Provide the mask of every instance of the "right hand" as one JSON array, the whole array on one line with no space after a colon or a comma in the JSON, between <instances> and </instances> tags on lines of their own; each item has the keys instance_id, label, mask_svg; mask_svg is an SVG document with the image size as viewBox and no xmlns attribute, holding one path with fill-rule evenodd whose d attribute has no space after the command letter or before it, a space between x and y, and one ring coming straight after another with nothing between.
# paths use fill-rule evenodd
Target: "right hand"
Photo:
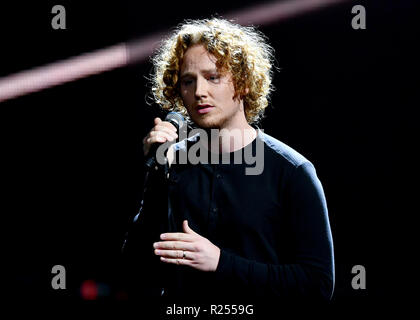
<instances>
[{"instance_id":1,"label":"right hand","mask_svg":"<svg viewBox=\"0 0 420 320\"><path fill-rule=\"evenodd\" d=\"M176 127L168 121L163 121L158 117L154 119L155 126L151 130L143 139L143 151L145 156L147 155L153 143L163 143L167 141L171 141L175 140L178 136Z\"/></svg>"}]
</instances>

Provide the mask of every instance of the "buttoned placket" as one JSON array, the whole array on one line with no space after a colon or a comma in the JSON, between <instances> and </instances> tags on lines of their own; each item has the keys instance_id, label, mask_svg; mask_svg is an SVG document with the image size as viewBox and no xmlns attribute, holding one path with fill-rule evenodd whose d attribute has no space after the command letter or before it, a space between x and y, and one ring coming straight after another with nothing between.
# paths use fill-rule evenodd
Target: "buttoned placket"
<instances>
[{"instance_id":1,"label":"buttoned placket","mask_svg":"<svg viewBox=\"0 0 420 320\"><path fill-rule=\"evenodd\" d=\"M217 221L219 217L219 212L220 210L218 200L219 197L218 192L220 192L220 186L222 175L220 172L220 167L217 165L212 165L213 172L212 177L212 183L210 205L208 219L208 232L210 235L216 233Z\"/></svg>"}]
</instances>

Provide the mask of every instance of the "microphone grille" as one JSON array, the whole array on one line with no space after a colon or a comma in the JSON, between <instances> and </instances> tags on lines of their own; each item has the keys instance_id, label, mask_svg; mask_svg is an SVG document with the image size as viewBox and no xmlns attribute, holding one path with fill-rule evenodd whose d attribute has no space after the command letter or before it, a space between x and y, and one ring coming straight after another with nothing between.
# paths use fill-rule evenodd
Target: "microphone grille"
<instances>
[{"instance_id":1,"label":"microphone grille","mask_svg":"<svg viewBox=\"0 0 420 320\"><path fill-rule=\"evenodd\" d=\"M183 116L179 113L177 112L169 112L166 116L165 121L171 122L173 124L178 127L178 129L184 126L185 122L185 120Z\"/></svg>"}]
</instances>

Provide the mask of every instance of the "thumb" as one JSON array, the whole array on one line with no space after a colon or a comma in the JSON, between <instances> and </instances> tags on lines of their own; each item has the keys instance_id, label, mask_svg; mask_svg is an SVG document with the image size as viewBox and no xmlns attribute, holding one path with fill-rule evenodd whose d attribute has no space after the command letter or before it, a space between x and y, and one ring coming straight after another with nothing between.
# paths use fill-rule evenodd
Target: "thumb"
<instances>
[{"instance_id":1,"label":"thumb","mask_svg":"<svg viewBox=\"0 0 420 320\"><path fill-rule=\"evenodd\" d=\"M189 221L185 220L183 222L183 228L184 232L189 234L198 235L198 234L191 229L188 224L188 222Z\"/></svg>"},{"instance_id":2,"label":"thumb","mask_svg":"<svg viewBox=\"0 0 420 320\"><path fill-rule=\"evenodd\" d=\"M163 121L158 117L157 116L154 120L154 124L157 125Z\"/></svg>"}]
</instances>

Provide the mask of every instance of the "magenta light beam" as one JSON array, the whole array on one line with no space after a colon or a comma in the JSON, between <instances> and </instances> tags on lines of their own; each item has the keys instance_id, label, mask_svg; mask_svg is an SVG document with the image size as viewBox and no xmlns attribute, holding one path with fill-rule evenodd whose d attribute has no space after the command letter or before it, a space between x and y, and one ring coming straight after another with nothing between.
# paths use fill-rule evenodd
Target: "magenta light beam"
<instances>
[{"instance_id":1,"label":"magenta light beam","mask_svg":"<svg viewBox=\"0 0 420 320\"><path fill-rule=\"evenodd\" d=\"M52 87L96 74L122 67L145 60L154 50L166 33L160 32L141 39L116 45L85 54L13 74L0 79L0 103L4 101ZM224 15L225 19L231 19L242 25L248 25L252 24L265 25L290 18L335 4L346 2L351 0L288 0L274 2L255 6Z\"/></svg>"}]
</instances>

